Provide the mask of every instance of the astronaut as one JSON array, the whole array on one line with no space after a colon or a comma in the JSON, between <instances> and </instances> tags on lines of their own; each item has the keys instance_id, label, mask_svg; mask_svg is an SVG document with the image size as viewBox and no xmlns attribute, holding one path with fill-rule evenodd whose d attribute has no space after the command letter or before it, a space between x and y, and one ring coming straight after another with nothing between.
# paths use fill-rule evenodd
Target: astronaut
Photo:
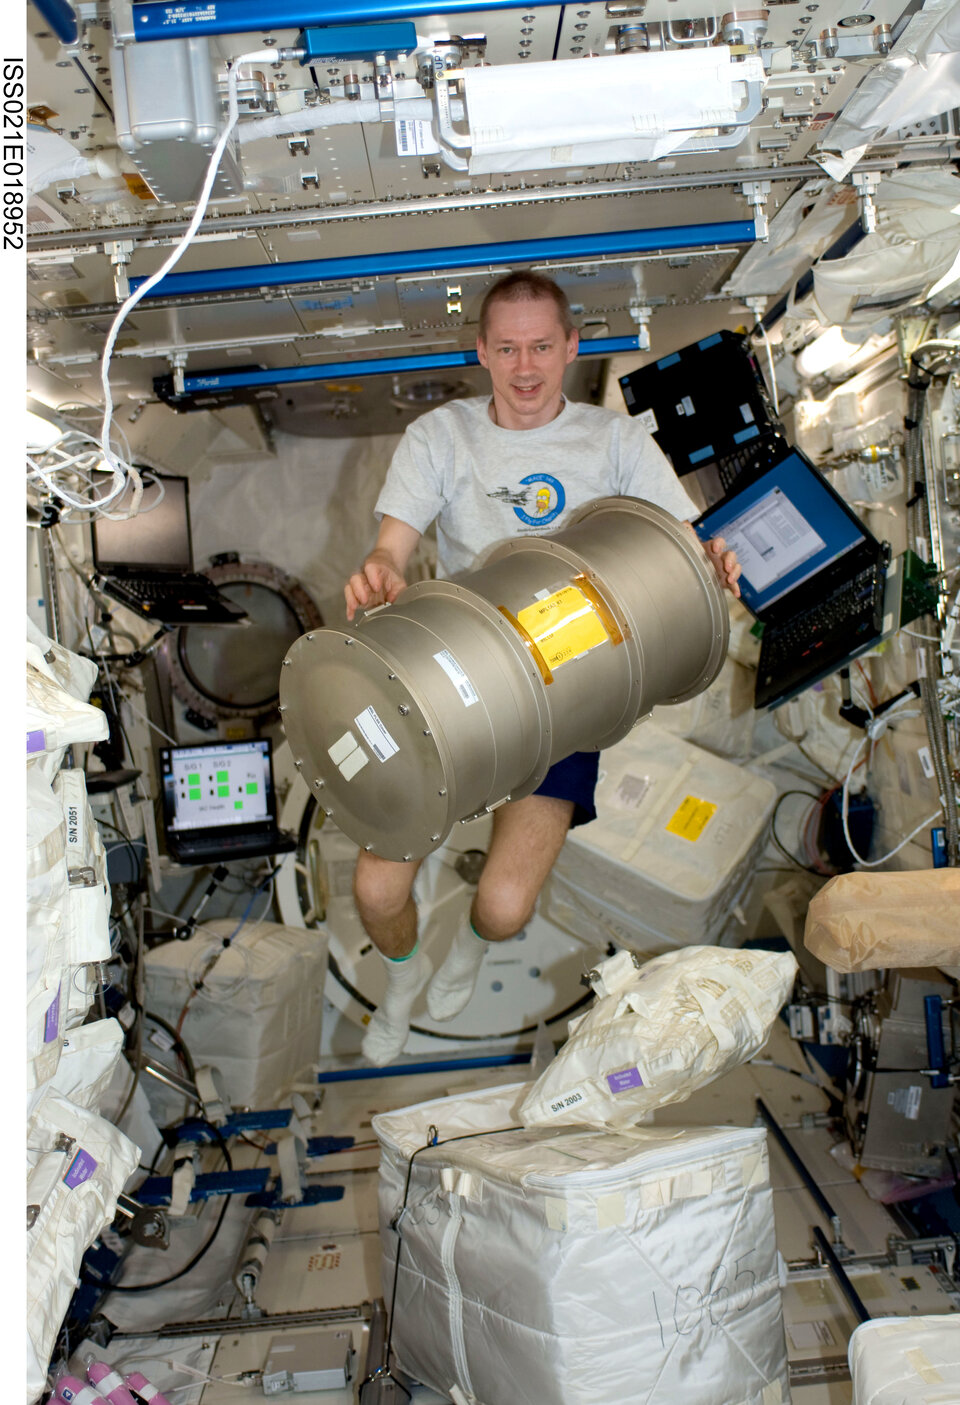
<instances>
[{"instance_id":1,"label":"astronaut","mask_svg":"<svg viewBox=\"0 0 960 1405\"><path fill-rule=\"evenodd\" d=\"M664 456L640 421L596 406L571 403L563 396L563 371L577 356L578 336L565 295L551 279L517 271L491 287L481 308L476 352L491 378L492 395L450 402L411 423L394 456L375 509L381 523L375 547L344 588L348 614L394 600L405 585L404 571L421 534L436 519L439 577L472 570L493 546L508 538L557 530L574 510L601 496L626 495L650 500L687 523L698 513ZM385 961L387 990L363 1040L363 1054L378 1066L391 1062L405 1047L413 1002L428 981L427 1008L434 1021L453 1019L470 1000L486 950L523 930L570 827L593 819L599 753L575 753L552 767L536 793L497 808L488 855L469 913L454 936L447 957L435 974L418 941L417 913L412 891L419 861L398 862L360 851L353 890L362 925ZM722 585L738 596L740 566L721 538L707 548Z\"/></svg>"}]
</instances>

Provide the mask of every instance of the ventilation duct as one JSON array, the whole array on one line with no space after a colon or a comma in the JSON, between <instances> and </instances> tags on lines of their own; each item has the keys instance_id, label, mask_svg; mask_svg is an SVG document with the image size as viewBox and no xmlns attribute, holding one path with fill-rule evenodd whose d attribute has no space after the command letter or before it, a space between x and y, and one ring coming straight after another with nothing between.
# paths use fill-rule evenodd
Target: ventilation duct
<instances>
[{"instance_id":1,"label":"ventilation duct","mask_svg":"<svg viewBox=\"0 0 960 1405\"><path fill-rule=\"evenodd\" d=\"M352 627L320 629L298 638L284 660L280 688L282 720L298 767L327 812L351 840L392 861L418 859L439 847L454 826L537 790L550 765L574 751L611 747L656 705L686 701L710 685L723 665L728 639L728 613L713 567L692 533L663 510L639 499L609 498L588 505L560 533L512 541L496 549L480 570L451 580L421 582L406 589L394 604L370 610Z\"/></svg>"}]
</instances>

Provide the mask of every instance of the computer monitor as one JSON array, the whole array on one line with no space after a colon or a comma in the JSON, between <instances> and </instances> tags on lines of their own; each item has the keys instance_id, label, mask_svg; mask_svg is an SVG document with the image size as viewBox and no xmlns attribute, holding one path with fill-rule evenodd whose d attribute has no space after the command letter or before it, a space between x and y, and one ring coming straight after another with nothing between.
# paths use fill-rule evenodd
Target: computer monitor
<instances>
[{"instance_id":1,"label":"computer monitor","mask_svg":"<svg viewBox=\"0 0 960 1405\"><path fill-rule=\"evenodd\" d=\"M144 486L140 509L135 517L118 520L98 516L92 523L93 558L97 570L106 574L117 568L162 569L188 572L193 570L192 547L189 516L188 483L186 477L153 475L144 471ZM109 510L124 511L132 504L132 489L129 484Z\"/></svg>"},{"instance_id":2,"label":"computer monitor","mask_svg":"<svg viewBox=\"0 0 960 1405\"><path fill-rule=\"evenodd\" d=\"M779 603L796 594L807 604L805 586L814 584L821 595L827 594L837 578L859 568L859 560L846 560L854 553L872 563L879 555L880 545L852 510L810 462L794 450L703 514L693 526L703 541L720 536L736 551L742 570L740 585L743 602L758 618L767 618Z\"/></svg>"}]
</instances>

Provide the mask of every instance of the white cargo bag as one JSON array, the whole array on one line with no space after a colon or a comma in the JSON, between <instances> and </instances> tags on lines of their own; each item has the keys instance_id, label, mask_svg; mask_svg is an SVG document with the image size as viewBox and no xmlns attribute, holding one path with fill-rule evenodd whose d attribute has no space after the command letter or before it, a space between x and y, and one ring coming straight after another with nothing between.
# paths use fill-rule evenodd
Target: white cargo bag
<instances>
[{"instance_id":1,"label":"white cargo bag","mask_svg":"<svg viewBox=\"0 0 960 1405\"><path fill-rule=\"evenodd\" d=\"M515 1113L522 1086L514 1085L426 1103L372 1119L380 1144L380 1214L384 1297L390 1303L398 1245L397 1216L402 1240L393 1323L393 1343L401 1369L445 1395L480 1405L772 1405L790 1400L773 1213L763 1130L738 1128L640 1129L627 1134L517 1128ZM402 1210L408 1169L411 1177L406 1209ZM422 1150L435 1129L439 1145Z\"/></svg>"},{"instance_id":2,"label":"white cargo bag","mask_svg":"<svg viewBox=\"0 0 960 1405\"><path fill-rule=\"evenodd\" d=\"M952 1314L941 1316L877 1318L859 1325L849 1340L848 1357L853 1384L853 1405L955 1405L960 1398L960 1317Z\"/></svg>"},{"instance_id":3,"label":"white cargo bag","mask_svg":"<svg viewBox=\"0 0 960 1405\"><path fill-rule=\"evenodd\" d=\"M139 1149L110 1123L48 1089L34 1110L27 1127L27 1399L32 1400L42 1391L55 1338L74 1290L81 1258L98 1233L114 1218L117 1197L139 1161Z\"/></svg>"},{"instance_id":4,"label":"white cargo bag","mask_svg":"<svg viewBox=\"0 0 960 1405\"><path fill-rule=\"evenodd\" d=\"M66 957L70 969L65 1029L81 1025L94 999L95 973L90 968L93 963L109 961L111 954L109 918L111 897L107 877L105 852L100 832L87 798L84 773L79 769L64 769L56 775L52 789L62 808L66 835L65 858L68 886L65 908L65 935Z\"/></svg>"},{"instance_id":5,"label":"white cargo bag","mask_svg":"<svg viewBox=\"0 0 960 1405\"><path fill-rule=\"evenodd\" d=\"M598 997L596 1004L570 1025L571 1036L529 1091L520 1110L524 1125L570 1124L618 1129L636 1123L658 1106L685 1100L691 1093L747 1060L764 1045L777 1015L791 991L798 966L791 953L690 946L652 959L638 968L631 953L623 951L599 964L590 981Z\"/></svg>"},{"instance_id":6,"label":"white cargo bag","mask_svg":"<svg viewBox=\"0 0 960 1405\"><path fill-rule=\"evenodd\" d=\"M234 919L219 919L205 924L189 941L172 941L149 951L145 963L146 1008L174 1024L201 974L204 985L192 1001L181 1031L197 1065L207 1064L219 1071L230 1103L238 1107L269 1108L286 1095L299 1072L319 1059L323 990L327 965L326 937L321 933L265 922L245 925L227 950L222 943L238 926Z\"/></svg>"},{"instance_id":7,"label":"white cargo bag","mask_svg":"<svg viewBox=\"0 0 960 1405\"><path fill-rule=\"evenodd\" d=\"M97 676L97 664L84 659L44 636L27 618L26 673L27 677L26 744L28 766L40 770L50 782L61 765L66 747L77 742L102 740L109 734L108 720L103 711L85 702Z\"/></svg>"},{"instance_id":8,"label":"white cargo bag","mask_svg":"<svg viewBox=\"0 0 960 1405\"><path fill-rule=\"evenodd\" d=\"M596 794L598 818L570 832L544 888L539 913L593 947L609 936L615 943L651 955L686 945L718 942L753 879L753 873L767 840L767 824L778 794L773 783L646 720L615 746L603 752Z\"/></svg>"}]
</instances>

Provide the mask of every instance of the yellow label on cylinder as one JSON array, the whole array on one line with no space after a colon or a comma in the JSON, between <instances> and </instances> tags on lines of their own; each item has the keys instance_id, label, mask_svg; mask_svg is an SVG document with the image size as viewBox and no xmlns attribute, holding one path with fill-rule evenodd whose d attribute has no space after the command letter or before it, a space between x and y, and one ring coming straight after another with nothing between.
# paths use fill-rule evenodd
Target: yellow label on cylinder
<instances>
[{"instance_id":1,"label":"yellow label on cylinder","mask_svg":"<svg viewBox=\"0 0 960 1405\"><path fill-rule=\"evenodd\" d=\"M718 808L716 804L698 798L688 794L666 825L667 831L695 843Z\"/></svg>"},{"instance_id":2,"label":"yellow label on cylinder","mask_svg":"<svg viewBox=\"0 0 960 1405\"><path fill-rule=\"evenodd\" d=\"M516 619L533 640L550 669L554 669L609 639L609 635L594 606L581 590L574 586L566 586L550 594L519 611Z\"/></svg>"}]
</instances>

